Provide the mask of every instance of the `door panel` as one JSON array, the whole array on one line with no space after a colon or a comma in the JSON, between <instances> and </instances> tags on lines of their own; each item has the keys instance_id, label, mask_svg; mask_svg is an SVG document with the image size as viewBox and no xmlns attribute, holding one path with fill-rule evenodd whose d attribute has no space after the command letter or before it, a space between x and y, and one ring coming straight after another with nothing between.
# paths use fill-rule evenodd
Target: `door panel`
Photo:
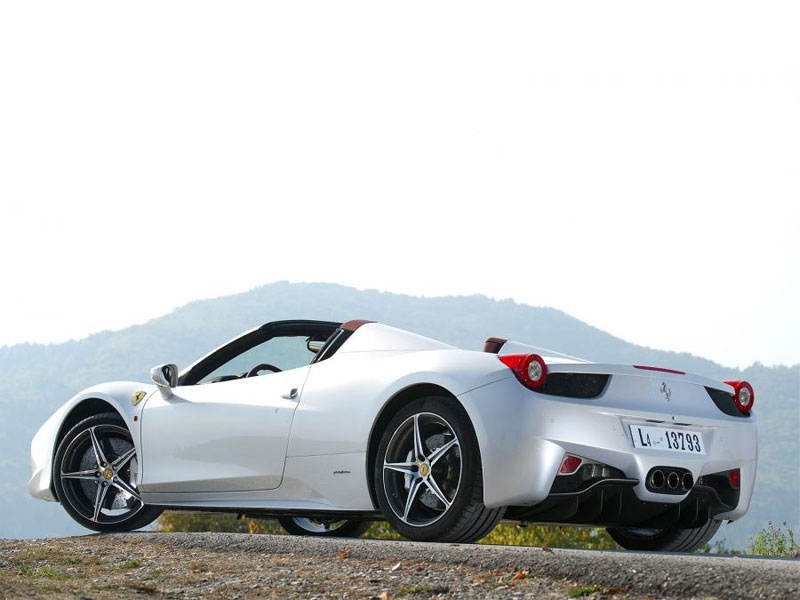
<instances>
[{"instance_id":1,"label":"door panel","mask_svg":"<svg viewBox=\"0 0 800 600\"><path fill-rule=\"evenodd\" d=\"M142 492L196 492L264 490L277 488L282 480L287 444L293 416L310 367L306 366L292 370L223 382L176 387L172 397L166 400L154 393L147 401L142 413ZM290 397L292 390L296 390L294 397Z\"/></svg>"}]
</instances>

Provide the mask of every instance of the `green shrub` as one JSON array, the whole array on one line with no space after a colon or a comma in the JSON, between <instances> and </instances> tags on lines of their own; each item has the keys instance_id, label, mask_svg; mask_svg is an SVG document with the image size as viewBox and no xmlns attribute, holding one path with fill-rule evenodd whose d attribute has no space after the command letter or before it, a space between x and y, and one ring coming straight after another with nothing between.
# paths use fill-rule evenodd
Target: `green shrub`
<instances>
[{"instance_id":1,"label":"green shrub","mask_svg":"<svg viewBox=\"0 0 800 600\"><path fill-rule=\"evenodd\" d=\"M231 514L184 512L165 512L158 519L159 530L169 532L213 532L258 533L270 533L275 534L284 533L277 521L266 519L252 519Z\"/></svg>"},{"instance_id":2,"label":"green shrub","mask_svg":"<svg viewBox=\"0 0 800 600\"><path fill-rule=\"evenodd\" d=\"M530 525L524 526L504 523L499 525L479 543L486 544L562 548L595 549L621 549L602 528L543 525ZM285 534L282 528L275 519L255 519L227 514L201 513L164 512L158 520L160 530L170 532L233 532L255 534ZM800 546L793 530L785 522L782 528L777 528L771 523L752 538L747 554L766 556L800 556ZM363 536L367 538L397 540L403 539L387 521L376 521ZM724 539L705 545L698 553L723 554L742 554L741 550L727 547Z\"/></svg>"},{"instance_id":3,"label":"green shrub","mask_svg":"<svg viewBox=\"0 0 800 600\"><path fill-rule=\"evenodd\" d=\"M486 544L511 545L563 548L619 549L604 529L538 525L523 526L503 523L497 526L494 531L480 542ZM164 512L158 520L160 530L171 532L197 532L204 531L223 532L283 534L283 530L276 520L268 519L254 519L225 514ZM404 539L386 521L376 521L363 536L367 538L397 540Z\"/></svg>"},{"instance_id":4,"label":"green shrub","mask_svg":"<svg viewBox=\"0 0 800 600\"><path fill-rule=\"evenodd\" d=\"M800 546L797 541L796 535L785 521L782 528L776 528L770 521L767 527L763 529L754 537L750 537L750 543L747 554L766 556L800 556Z\"/></svg>"}]
</instances>

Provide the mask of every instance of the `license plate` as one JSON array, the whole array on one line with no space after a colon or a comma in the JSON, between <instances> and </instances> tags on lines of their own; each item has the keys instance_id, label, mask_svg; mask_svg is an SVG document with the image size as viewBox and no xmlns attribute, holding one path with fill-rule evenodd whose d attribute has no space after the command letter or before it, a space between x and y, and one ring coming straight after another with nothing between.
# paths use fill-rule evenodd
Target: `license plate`
<instances>
[{"instance_id":1,"label":"license plate","mask_svg":"<svg viewBox=\"0 0 800 600\"><path fill-rule=\"evenodd\" d=\"M694 454L705 455L705 451L702 436L699 432L688 430L663 427L649 426L629 425L633 442L635 448L653 449Z\"/></svg>"}]
</instances>

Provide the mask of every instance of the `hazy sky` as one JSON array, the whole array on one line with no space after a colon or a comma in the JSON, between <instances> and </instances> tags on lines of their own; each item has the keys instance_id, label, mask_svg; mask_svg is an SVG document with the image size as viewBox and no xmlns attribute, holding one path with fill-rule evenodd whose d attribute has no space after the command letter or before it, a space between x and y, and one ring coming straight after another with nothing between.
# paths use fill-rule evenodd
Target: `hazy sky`
<instances>
[{"instance_id":1,"label":"hazy sky","mask_svg":"<svg viewBox=\"0 0 800 600\"><path fill-rule=\"evenodd\" d=\"M3 3L0 7L0 250L4 288L0 302L0 344L61 340L144 321L193 299L229 294L277 280L321 281L421 295L477 294L555 307L632 342L704 355L728 365L800 363L800 40L797 2L725 2L413 3L347 2L219 3Z\"/></svg>"}]
</instances>

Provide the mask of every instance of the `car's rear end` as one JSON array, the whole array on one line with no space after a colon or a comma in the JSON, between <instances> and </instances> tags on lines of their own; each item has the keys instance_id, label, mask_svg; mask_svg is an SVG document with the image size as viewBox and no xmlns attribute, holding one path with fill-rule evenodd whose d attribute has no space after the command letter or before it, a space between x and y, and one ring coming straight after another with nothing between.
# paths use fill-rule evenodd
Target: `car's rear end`
<instances>
[{"instance_id":1,"label":"car's rear end","mask_svg":"<svg viewBox=\"0 0 800 600\"><path fill-rule=\"evenodd\" d=\"M725 383L661 367L594 364L508 342L492 348L514 376L459 396L473 417L479 438L487 439L487 447L481 446L487 505L511 505L505 516L526 521L585 524L653 530L697 528L713 519L738 519L747 512L755 479L757 456L757 443L752 388L744 382Z\"/></svg>"}]
</instances>

